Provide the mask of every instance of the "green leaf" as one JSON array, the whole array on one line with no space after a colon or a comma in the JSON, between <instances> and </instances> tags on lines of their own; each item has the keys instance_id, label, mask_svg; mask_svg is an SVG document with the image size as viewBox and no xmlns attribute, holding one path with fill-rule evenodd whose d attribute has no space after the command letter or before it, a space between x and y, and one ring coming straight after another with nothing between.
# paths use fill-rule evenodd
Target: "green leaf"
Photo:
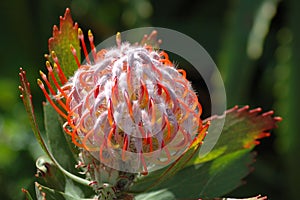
<instances>
[{"instance_id":1,"label":"green leaf","mask_svg":"<svg viewBox=\"0 0 300 200\"><path fill-rule=\"evenodd\" d=\"M20 97L22 98L25 108L26 111L28 115L31 127L38 142L44 151L49 155L49 152L45 144L40 131L35 117L34 110L32 102L32 97L30 87L30 85L26 77L26 73L21 67L20 69L20 73L19 73L21 85L19 87L21 93Z\"/></svg>"},{"instance_id":2,"label":"green leaf","mask_svg":"<svg viewBox=\"0 0 300 200\"><path fill-rule=\"evenodd\" d=\"M60 65L62 70L66 76L67 78L73 75L75 71L78 67L75 60L70 48L71 44L75 49L77 53L77 56L80 63L80 45L78 37L78 24L76 23L74 24L70 11L71 10L67 8L65 12L64 17L60 17L60 24L59 28L55 25L53 28L53 37L50 38L48 42L49 52L51 56L52 52L53 51L54 51L59 60Z\"/></svg>"},{"instance_id":3,"label":"green leaf","mask_svg":"<svg viewBox=\"0 0 300 200\"><path fill-rule=\"evenodd\" d=\"M282 119L279 117L273 117L273 111L268 112L261 114L261 108L257 108L249 111L249 106L239 108L236 106L231 109L226 111L226 115L220 116L215 116L210 119L211 124L216 123L222 123L222 118L226 117L223 129L221 134L217 142L212 151L203 157L200 156L196 153L187 166L201 163L209 161L215 159L219 157L239 150L246 149L251 149L260 142L256 140L269 136L269 131L276 127L276 123ZM209 129L208 134L214 134L214 132L219 130L213 129ZM211 142L204 139L204 142ZM211 126L214 127L219 127L217 126Z\"/></svg>"},{"instance_id":4,"label":"green leaf","mask_svg":"<svg viewBox=\"0 0 300 200\"><path fill-rule=\"evenodd\" d=\"M76 149L69 136L65 134L62 128L62 120L55 110L54 109L49 103L45 103L43 107L44 109L44 120L47 139L48 144L52 154L55 158L62 166L63 167L69 171L74 172L75 172L75 170L76 158L78 154L78 150Z\"/></svg>"},{"instance_id":5,"label":"green leaf","mask_svg":"<svg viewBox=\"0 0 300 200\"><path fill-rule=\"evenodd\" d=\"M159 200L161 199L165 199L165 190L170 197L172 193L176 199L205 198L214 198L220 196L222 196L231 191L241 184L241 179L246 176L249 172L248 166L252 162L253 158L250 152L250 149L244 149L236 152L225 155L214 160L206 163L200 164L194 166L190 166L185 168L179 172L174 176L161 184L153 188L149 192L149 198L148 198L146 194L137 195L137 199L141 199L142 196L144 199L155 199Z\"/></svg>"},{"instance_id":6,"label":"green leaf","mask_svg":"<svg viewBox=\"0 0 300 200\"><path fill-rule=\"evenodd\" d=\"M141 194L135 197L135 200L155 200L153 199L158 200L174 200L176 199L173 193L168 191L169 190L162 189L160 190L159 190L147 193Z\"/></svg>"}]
</instances>

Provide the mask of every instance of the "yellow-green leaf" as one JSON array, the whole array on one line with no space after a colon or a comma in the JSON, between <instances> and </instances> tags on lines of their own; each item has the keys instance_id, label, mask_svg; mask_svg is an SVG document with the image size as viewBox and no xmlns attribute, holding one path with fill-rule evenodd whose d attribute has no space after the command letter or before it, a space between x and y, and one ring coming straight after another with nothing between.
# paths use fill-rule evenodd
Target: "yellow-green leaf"
<instances>
[{"instance_id":1,"label":"yellow-green leaf","mask_svg":"<svg viewBox=\"0 0 300 200\"><path fill-rule=\"evenodd\" d=\"M223 155L244 149L251 149L259 143L258 139L260 139L269 136L269 131L277 127L277 123L282 119L279 117L273 117L273 111L261 113L261 108L257 108L249 111L249 105L241 108L235 107L226 111L225 115L221 116L215 116L209 119L211 124L216 123L214 124L221 123L223 118L225 117L225 121L223 129L221 134L217 142L212 151L203 157L200 156L196 153L194 157L190 161L188 165L197 164L209 161L217 158ZM216 130L212 128L217 126L213 126L208 130L208 134L215 134ZM204 143L209 142L204 139Z\"/></svg>"},{"instance_id":2,"label":"yellow-green leaf","mask_svg":"<svg viewBox=\"0 0 300 200\"><path fill-rule=\"evenodd\" d=\"M60 17L60 24L58 28L55 24L53 30L53 35L49 40L48 45L49 49L49 53L50 57L53 51L54 51L59 61L62 70L66 76L67 78L73 75L74 72L78 67L75 60L69 45L72 45L75 49L77 53L77 56L80 62L80 43L78 37L78 24L76 23L74 24L70 11L71 10L67 8L65 12L64 17Z\"/></svg>"}]
</instances>

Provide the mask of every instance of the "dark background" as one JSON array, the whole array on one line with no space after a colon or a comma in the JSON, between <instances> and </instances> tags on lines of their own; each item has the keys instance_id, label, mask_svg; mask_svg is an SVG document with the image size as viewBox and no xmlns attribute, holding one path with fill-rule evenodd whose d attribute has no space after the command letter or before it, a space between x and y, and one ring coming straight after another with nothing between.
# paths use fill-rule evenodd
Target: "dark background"
<instances>
[{"instance_id":1,"label":"dark background","mask_svg":"<svg viewBox=\"0 0 300 200\"><path fill-rule=\"evenodd\" d=\"M42 154L29 127L29 122L19 96L18 86L19 82L18 72L20 67L26 69L31 85L38 122L42 125L41 103L44 99L41 92L35 83L40 69L44 69L44 55L47 51L47 42L52 33L52 26L59 23L59 16L63 15L66 7L71 8L73 19L78 22L84 31L92 29L96 39L96 44L119 31L142 26L155 26L173 29L181 32L191 37L197 41L208 51L220 70L226 86L228 102L228 107L235 105L249 105L253 108L261 106L265 112L274 108L276 115L282 116L284 120L280 123L280 127L272 132L272 137L262 140L260 145L255 149L258 153L257 161L254 165L255 170L245 179L245 184L227 196L242 197L252 196L258 194L268 195L270 199L276 200L287 199L297 199L300 179L300 163L299 159L300 141L298 124L299 106L299 94L300 28L299 24L300 16L300 1L294 0L279 1L275 0L233 0L229 1L209 0L171 0L161 1L155 0L56 0L46 1L28 0L0 1L0 136L0 199L25 199L20 189L23 187L32 190L34 185L35 159Z\"/></svg>"}]
</instances>

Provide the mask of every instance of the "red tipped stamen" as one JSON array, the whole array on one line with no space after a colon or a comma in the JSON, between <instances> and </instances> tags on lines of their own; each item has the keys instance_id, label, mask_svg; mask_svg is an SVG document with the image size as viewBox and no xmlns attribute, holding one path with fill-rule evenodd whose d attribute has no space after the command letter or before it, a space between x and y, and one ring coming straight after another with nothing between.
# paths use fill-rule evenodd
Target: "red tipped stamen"
<instances>
[{"instance_id":1,"label":"red tipped stamen","mask_svg":"<svg viewBox=\"0 0 300 200\"><path fill-rule=\"evenodd\" d=\"M72 132L68 126L69 126L69 123L67 122L66 121L63 125L63 129L67 134L71 136L72 134Z\"/></svg>"},{"instance_id":2,"label":"red tipped stamen","mask_svg":"<svg viewBox=\"0 0 300 200\"><path fill-rule=\"evenodd\" d=\"M167 136L165 140L168 141L171 137L171 126L167 116L165 115L164 114L164 118L167 128Z\"/></svg>"},{"instance_id":3,"label":"red tipped stamen","mask_svg":"<svg viewBox=\"0 0 300 200\"><path fill-rule=\"evenodd\" d=\"M71 137L73 144L74 144L78 147L84 148L83 147L85 146L77 141L78 137L76 129L73 129L71 136L73 137Z\"/></svg>"},{"instance_id":4,"label":"red tipped stamen","mask_svg":"<svg viewBox=\"0 0 300 200\"><path fill-rule=\"evenodd\" d=\"M103 153L104 143L102 143L100 147L99 154L100 159L102 162L106 160L105 158L104 160Z\"/></svg>"},{"instance_id":5,"label":"red tipped stamen","mask_svg":"<svg viewBox=\"0 0 300 200\"><path fill-rule=\"evenodd\" d=\"M117 32L116 37L116 43L118 48L122 47L121 46L121 33L119 32Z\"/></svg>"},{"instance_id":6,"label":"red tipped stamen","mask_svg":"<svg viewBox=\"0 0 300 200\"><path fill-rule=\"evenodd\" d=\"M107 142L107 143L109 147L113 147L112 140L113 135L115 134L116 126L117 125L113 124L108 135Z\"/></svg>"},{"instance_id":7,"label":"red tipped stamen","mask_svg":"<svg viewBox=\"0 0 300 200\"><path fill-rule=\"evenodd\" d=\"M140 173L143 175L147 175L148 173L147 166L144 159L143 152L142 151L139 153L140 157L144 170L144 171Z\"/></svg>"},{"instance_id":8,"label":"red tipped stamen","mask_svg":"<svg viewBox=\"0 0 300 200\"><path fill-rule=\"evenodd\" d=\"M182 69L177 69L178 72L182 74L182 75L186 80L186 71Z\"/></svg>"},{"instance_id":9,"label":"red tipped stamen","mask_svg":"<svg viewBox=\"0 0 300 200\"><path fill-rule=\"evenodd\" d=\"M72 46L74 45L70 45L70 48L75 60L78 67L78 69L81 65L77 56L77 54L76 49Z\"/></svg>"},{"instance_id":10,"label":"red tipped stamen","mask_svg":"<svg viewBox=\"0 0 300 200\"><path fill-rule=\"evenodd\" d=\"M159 61L165 65L170 66L174 65L173 64L170 60L164 59L160 59Z\"/></svg>"},{"instance_id":11,"label":"red tipped stamen","mask_svg":"<svg viewBox=\"0 0 300 200\"><path fill-rule=\"evenodd\" d=\"M78 38L80 39L82 47L84 52L85 58L88 64L91 64L88 54L86 46L84 39L84 35L81 29L79 27L78 29Z\"/></svg>"},{"instance_id":12,"label":"red tipped stamen","mask_svg":"<svg viewBox=\"0 0 300 200\"><path fill-rule=\"evenodd\" d=\"M159 54L161 58L160 57L159 62L163 63L164 65L173 66L173 64L169 59L169 57L167 53L163 51L161 52L159 53L161 54Z\"/></svg>"},{"instance_id":13,"label":"red tipped stamen","mask_svg":"<svg viewBox=\"0 0 300 200\"><path fill-rule=\"evenodd\" d=\"M141 85L141 94L139 100L141 108L147 107L145 106L148 105L149 100L149 96L147 88L144 82L142 80L140 81Z\"/></svg>"},{"instance_id":14,"label":"red tipped stamen","mask_svg":"<svg viewBox=\"0 0 300 200\"><path fill-rule=\"evenodd\" d=\"M43 79L47 86L49 90L52 95L56 95L56 93L49 82L46 75L41 71L40 70L40 75L42 79Z\"/></svg>"},{"instance_id":15,"label":"red tipped stamen","mask_svg":"<svg viewBox=\"0 0 300 200\"><path fill-rule=\"evenodd\" d=\"M125 134L123 147L122 150L122 160L125 161L126 161L126 157L125 154L127 150L128 146L128 136L129 135Z\"/></svg>"},{"instance_id":16,"label":"red tipped stamen","mask_svg":"<svg viewBox=\"0 0 300 200\"><path fill-rule=\"evenodd\" d=\"M111 99L109 99L108 106L108 121L110 125L111 126L112 126L114 122L113 115L113 110L112 103Z\"/></svg>"},{"instance_id":17,"label":"red tipped stamen","mask_svg":"<svg viewBox=\"0 0 300 200\"><path fill-rule=\"evenodd\" d=\"M89 30L88 33L88 37L90 44L91 49L94 61L95 63L97 60L97 54L96 49L94 43L94 38L91 30Z\"/></svg>"},{"instance_id":18,"label":"red tipped stamen","mask_svg":"<svg viewBox=\"0 0 300 200\"><path fill-rule=\"evenodd\" d=\"M88 140L90 136L92 136L94 132L94 129L91 129L82 140L82 144L83 148L84 148L88 151L95 151L100 150L96 147L94 147L94 148L90 146L87 145L87 140Z\"/></svg>"},{"instance_id":19,"label":"red tipped stamen","mask_svg":"<svg viewBox=\"0 0 300 200\"><path fill-rule=\"evenodd\" d=\"M100 85L99 86L98 84L94 90L94 98L97 98L98 94L99 96L100 89Z\"/></svg>"},{"instance_id":20,"label":"red tipped stamen","mask_svg":"<svg viewBox=\"0 0 300 200\"><path fill-rule=\"evenodd\" d=\"M112 102L114 105L117 104L117 103L119 99L118 83L118 79L116 76L114 79L114 84L112 88L111 98Z\"/></svg>"},{"instance_id":21,"label":"red tipped stamen","mask_svg":"<svg viewBox=\"0 0 300 200\"><path fill-rule=\"evenodd\" d=\"M45 88L43 82L39 79L38 78L37 82L42 91L43 91L44 95L53 108L64 118L67 119L67 115L60 110L53 101L50 97Z\"/></svg>"},{"instance_id":22,"label":"red tipped stamen","mask_svg":"<svg viewBox=\"0 0 300 200\"><path fill-rule=\"evenodd\" d=\"M153 51L153 47L151 45L147 45L147 43L145 43L144 48L148 50L146 51L152 52Z\"/></svg>"},{"instance_id":23,"label":"red tipped stamen","mask_svg":"<svg viewBox=\"0 0 300 200\"><path fill-rule=\"evenodd\" d=\"M163 58L159 59L159 61L165 65L172 66L173 65L171 61L169 59L168 54L163 51L162 52L161 51L159 55Z\"/></svg>"},{"instance_id":24,"label":"red tipped stamen","mask_svg":"<svg viewBox=\"0 0 300 200\"><path fill-rule=\"evenodd\" d=\"M166 96L166 102L168 103L170 100L171 99L170 96L168 89L160 83L158 81L157 85L159 90L158 89L158 94L161 95L162 95L162 90L163 90Z\"/></svg>"},{"instance_id":25,"label":"red tipped stamen","mask_svg":"<svg viewBox=\"0 0 300 200\"><path fill-rule=\"evenodd\" d=\"M51 66L50 62L46 61L46 66L48 70L50 76L54 84L59 91L64 97L66 100L67 98L67 96L64 91L63 91L58 83L56 78L53 72L53 70Z\"/></svg>"},{"instance_id":26,"label":"red tipped stamen","mask_svg":"<svg viewBox=\"0 0 300 200\"><path fill-rule=\"evenodd\" d=\"M74 125L73 120L73 119L76 114L75 115L74 110L81 106L81 104L78 105L74 108L68 112L68 119L67 120L70 127L74 130L78 129L76 128L78 127Z\"/></svg>"},{"instance_id":27,"label":"red tipped stamen","mask_svg":"<svg viewBox=\"0 0 300 200\"><path fill-rule=\"evenodd\" d=\"M173 64L169 59L169 57L167 53L163 51L161 52L159 53L161 54L159 54L161 58L158 60L165 65L172 66Z\"/></svg>"},{"instance_id":28,"label":"red tipped stamen","mask_svg":"<svg viewBox=\"0 0 300 200\"><path fill-rule=\"evenodd\" d=\"M53 50L51 53L51 57L52 57L55 63L55 64L53 65L57 67L53 67L57 69L57 72L62 85L66 83L68 81L64 73L63 72L59 63L59 61L57 57L55 52Z\"/></svg>"},{"instance_id":29,"label":"red tipped stamen","mask_svg":"<svg viewBox=\"0 0 300 200\"><path fill-rule=\"evenodd\" d=\"M158 54L162 57L165 57L163 58L169 60L169 57L167 53L163 51L162 51Z\"/></svg>"},{"instance_id":30,"label":"red tipped stamen","mask_svg":"<svg viewBox=\"0 0 300 200\"><path fill-rule=\"evenodd\" d=\"M49 90L52 95L56 95L56 94L49 81L48 80L46 75L41 71L40 70L40 74L42 78L46 84ZM67 112L68 110L65 104L58 98L58 99L55 100L59 103L60 107L61 105Z\"/></svg>"},{"instance_id":31,"label":"red tipped stamen","mask_svg":"<svg viewBox=\"0 0 300 200\"><path fill-rule=\"evenodd\" d=\"M153 99L151 98L150 97L149 110L151 117L151 123L153 126L156 120L156 115L154 105L155 107Z\"/></svg>"},{"instance_id":32,"label":"red tipped stamen","mask_svg":"<svg viewBox=\"0 0 300 200\"><path fill-rule=\"evenodd\" d=\"M128 109L130 117L134 120L133 111L132 109L132 105L129 98L127 91L124 92L124 97L127 104Z\"/></svg>"}]
</instances>

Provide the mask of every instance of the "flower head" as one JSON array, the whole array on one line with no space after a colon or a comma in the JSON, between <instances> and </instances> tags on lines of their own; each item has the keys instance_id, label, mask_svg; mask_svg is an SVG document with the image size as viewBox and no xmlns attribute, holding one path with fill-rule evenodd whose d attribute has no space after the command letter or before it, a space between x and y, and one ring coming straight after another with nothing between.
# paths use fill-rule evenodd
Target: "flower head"
<instances>
[{"instance_id":1,"label":"flower head","mask_svg":"<svg viewBox=\"0 0 300 200\"><path fill-rule=\"evenodd\" d=\"M116 46L110 49L104 49L97 51L93 42L93 36L90 30L88 35L92 51L90 56L88 55L82 32L79 28L78 34L86 59L85 64L79 63L75 50L71 45L71 50L78 65L78 69L71 78L66 78L60 66L58 57L52 51L53 67L47 60L46 64L49 74L49 81L45 74L41 72L41 76L49 90L49 95L42 81L38 80L39 85L50 103L55 109L66 121L64 125L65 132L71 135L73 143L84 150L87 151L105 165L121 171L136 172L145 172L165 166L175 160L187 149L202 127L200 117L202 109L197 97L186 77L185 70L177 69L169 59L168 54L163 51L157 50L148 43L156 41L156 31L145 37L141 43L133 45L127 42L121 42L120 32L116 37Z\"/></svg>"}]
</instances>

